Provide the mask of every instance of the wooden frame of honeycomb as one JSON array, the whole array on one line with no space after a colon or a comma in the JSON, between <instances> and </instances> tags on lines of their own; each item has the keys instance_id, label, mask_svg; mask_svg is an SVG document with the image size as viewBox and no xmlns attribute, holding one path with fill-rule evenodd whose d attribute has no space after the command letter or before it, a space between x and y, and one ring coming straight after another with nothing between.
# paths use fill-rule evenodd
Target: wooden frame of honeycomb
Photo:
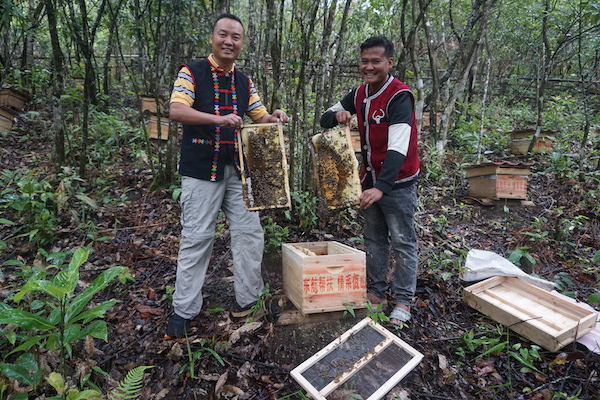
<instances>
[{"instance_id":1,"label":"wooden frame of honeycomb","mask_svg":"<svg viewBox=\"0 0 600 400\"><path fill-rule=\"evenodd\" d=\"M349 127L344 127L331 130L312 136L312 143L314 147L315 173L320 198L328 209L336 209L350 207L358 204L362 192L358 172L358 161L352 146L351 136Z\"/></svg>"},{"instance_id":2,"label":"wooden frame of honeycomb","mask_svg":"<svg viewBox=\"0 0 600 400\"><path fill-rule=\"evenodd\" d=\"M289 185L287 162L285 154L282 127L282 123L273 123L271 124L257 124L245 125L238 136L238 141L244 201L247 209L252 211L256 210L280 208L291 208L291 201Z\"/></svg>"}]
</instances>

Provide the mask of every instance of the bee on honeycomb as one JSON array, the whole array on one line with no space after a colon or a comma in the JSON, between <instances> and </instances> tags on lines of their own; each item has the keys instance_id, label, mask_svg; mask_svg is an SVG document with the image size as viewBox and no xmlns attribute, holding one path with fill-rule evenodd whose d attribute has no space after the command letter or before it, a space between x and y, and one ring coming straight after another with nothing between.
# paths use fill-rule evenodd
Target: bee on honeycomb
<instances>
[{"instance_id":1,"label":"bee on honeycomb","mask_svg":"<svg viewBox=\"0 0 600 400\"><path fill-rule=\"evenodd\" d=\"M322 196L327 208L332 209L347 207L357 204L360 196L360 189L358 180L357 169L358 162L353 151L349 146L348 137L345 130L335 130L313 136L313 144L315 148L315 156L317 160L317 174Z\"/></svg>"},{"instance_id":2,"label":"bee on honeycomb","mask_svg":"<svg viewBox=\"0 0 600 400\"><path fill-rule=\"evenodd\" d=\"M243 135L247 168L245 184L243 185L244 193L244 200L248 208L259 209L288 207L287 181L285 175L287 171L280 142L279 129L277 124L271 125L244 128L245 131Z\"/></svg>"}]
</instances>

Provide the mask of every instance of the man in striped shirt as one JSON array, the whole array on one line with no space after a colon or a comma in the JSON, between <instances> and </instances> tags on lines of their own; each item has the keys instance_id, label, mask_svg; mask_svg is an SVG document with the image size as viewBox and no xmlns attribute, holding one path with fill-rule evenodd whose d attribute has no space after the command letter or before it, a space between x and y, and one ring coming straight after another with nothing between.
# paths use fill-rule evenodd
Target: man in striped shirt
<instances>
[{"instance_id":1,"label":"man in striped shirt","mask_svg":"<svg viewBox=\"0 0 600 400\"><path fill-rule=\"evenodd\" d=\"M212 53L208 58L180 66L171 97L169 115L171 119L183 124L179 172L182 176L181 211L182 230L173 303L174 313L167 327L167 336L172 338L187 335L190 320L200 313L203 302L202 290L212 251L216 222L220 209L224 212L229 224L234 273L234 288L236 300L240 308L249 308L256 302L264 287L261 272L264 238L258 213L246 210L243 200L237 145L237 130L242 127L244 114L256 123L288 122L289 118L283 110L276 110L270 115L262 103L251 79L235 67L235 61L243 48L244 28L239 18L231 14L223 14L216 18L210 38Z\"/></svg>"}]
</instances>

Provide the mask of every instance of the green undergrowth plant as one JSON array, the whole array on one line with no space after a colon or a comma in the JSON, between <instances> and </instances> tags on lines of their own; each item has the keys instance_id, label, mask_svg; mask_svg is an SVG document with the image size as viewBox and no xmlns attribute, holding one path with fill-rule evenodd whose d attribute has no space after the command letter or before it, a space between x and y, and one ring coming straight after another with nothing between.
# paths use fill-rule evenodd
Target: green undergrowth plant
<instances>
[{"instance_id":1,"label":"green undergrowth plant","mask_svg":"<svg viewBox=\"0 0 600 400\"><path fill-rule=\"evenodd\" d=\"M288 220L298 220L298 227L303 228L309 228L314 227L318 224L317 205L318 198L308 191L295 191L290 193L290 195L292 202L292 212L286 209L285 214Z\"/></svg>"},{"instance_id":2,"label":"green undergrowth plant","mask_svg":"<svg viewBox=\"0 0 600 400\"><path fill-rule=\"evenodd\" d=\"M63 399L70 400L102 400L106 398L110 400L130 399L134 399L138 398L143 387L144 372L148 369L153 368L152 366L138 366L129 371L116 388L107 393L105 398L100 391L92 389L81 390L69 386L64 379L59 373L53 372L49 374L46 380L57 392L59 396L50 397L49 400L59 400Z\"/></svg>"},{"instance_id":3,"label":"green undergrowth plant","mask_svg":"<svg viewBox=\"0 0 600 400\"><path fill-rule=\"evenodd\" d=\"M269 283L265 283L265 285L260 296L258 296L255 304L253 304L248 315L246 319L246 323L252 323L256 317L259 312L262 311L268 314L270 310L269 309L270 304L273 300L273 296L271 292Z\"/></svg>"},{"instance_id":4,"label":"green undergrowth plant","mask_svg":"<svg viewBox=\"0 0 600 400\"><path fill-rule=\"evenodd\" d=\"M367 311L366 316L372 319L374 323L379 324L383 322L389 322L389 318L383 310L385 304L381 303L377 305L372 304L368 299L366 305Z\"/></svg>"},{"instance_id":5,"label":"green undergrowth plant","mask_svg":"<svg viewBox=\"0 0 600 400\"><path fill-rule=\"evenodd\" d=\"M542 374L544 373L533 364L536 362L541 362L542 360L539 354L540 347L536 345L525 346L520 342L511 345L510 340L510 332L508 328L498 327L493 331L478 335L471 329L460 337L461 345L457 347L455 353L462 359L472 354L480 352L475 359L491 356L506 356L509 364L512 358L521 364L520 372L527 373L535 371ZM494 335L487 335L491 333Z\"/></svg>"},{"instance_id":6,"label":"green undergrowth plant","mask_svg":"<svg viewBox=\"0 0 600 400\"><path fill-rule=\"evenodd\" d=\"M89 336L107 341L107 326L103 319L108 309L118 302L114 300L103 301L97 304L92 304L92 298L128 269L124 267L112 267L103 271L84 288L78 292L80 281L80 268L88 259L90 249L77 249L72 254L68 264L61 263L43 266L23 267L21 273L25 282L22 286L15 289L6 302L0 304L0 324L6 324L0 331L0 347L4 360L12 360L17 369L21 362L15 356L22 353L38 354L43 350L57 353L59 357L59 373L66 377L66 360L73 358L73 346L80 340ZM60 261L66 258L64 254L50 257L54 261Z\"/></svg>"},{"instance_id":7,"label":"green undergrowth plant","mask_svg":"<svg viewBox=\"0 0 600 400\"><path fill-rule=\"evenodd\" d=\"M188 362L183 364L179 371L179 375L186 371L184 370L189 370L190 378L195 379L195 366L197 361L205 358L206 355L212 356L222 367L226 364L218 353L212 348L216 346L214 336L211 344L207 338L201 338L194 341L193 345L199 345L199 348L192 349L192 344L186 335L186 345L188 357Z\"/></svg>"},{"instance_id":8,"label":"green undergrowth plant","mask_svg":"<svg viewBox=\"0 0 600 400\"><path fill-rule=\"evenodd\" d=\"M16 237L26 237L32 242L42 245L48 244L51 240L59 220L55 192L48 181L38 181L31 170L18 169L13 171L3 170L0 177L2 188L0 195L0 208L8 208L16 212L16 221L5 219L3 223L16 227L12 235Z\"/></svg>"},{"instance_id":9,"label":"green undergrowth plant","mask_svg":"<svg viewBox=\"0 0 600 400\"><path fill-rule=\"evenodd\" d=\"M263 230L265 235L265 252L272 253L278 251L286 240L289 235L289 227L283 227L274 221L272 217L267 217L267 223L263 226Z\"/></svg>"}]
</instances>

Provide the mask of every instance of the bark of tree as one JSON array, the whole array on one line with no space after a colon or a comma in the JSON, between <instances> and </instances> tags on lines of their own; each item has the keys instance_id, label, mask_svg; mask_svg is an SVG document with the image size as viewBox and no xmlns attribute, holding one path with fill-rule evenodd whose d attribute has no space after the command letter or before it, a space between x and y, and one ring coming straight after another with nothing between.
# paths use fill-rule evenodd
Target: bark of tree
<instances>
[{"instance_id":1,"label":"bark of tree","mask_svg":"<svg viewBox=\"0 0 600 400\"><path fill-rule=\"evenodd\" d=\"M456 60L455 66L458 65L458 60L462 58L464 61L460 79L453 89L440 121L440 126L439 137L436 142L436 150L439 162L441 163L443 158L452 116L456 105L456 101L463 92L467 82L471 69L475 62L481 41L485 34L487 27L489 12L497 0L483 0L481 1L476 1L471 12L468 25L466 27L459 46L459 52L462 48L462 54L455 53L453 59ZM441 86L449 79L449 75L447 72L440 80Z\"/></svg>"},{"instance_id":2,"label":"bark of tree","mask_svg":"<svg viewBox=\"0 0 600 400\"><path fill-rule=\"evenodd\" d=\"M323 19L323 31L321 38L319 57L317 57L317 72L315 78L316 83L315 88L315 93L324 93L325 91L326 82L331 82L329 74L330 54L330 43L337 6L337 0L331 0ZM323 110L324 102L323 96L316 96L315 101L315 110L317 110L313 122L313 126L312 135L314 135L319 127L318 115L319 111L318 110Z\"/></svg>"},{"instance_id":3,"label":"bark of tree","mask_svg":"<svg viewBox=\"0 0 600 400\"><path fill-rule=\"evenodd\" d=\"M274 0L266 0L266 13L268 17L266 22L267 40L271 59L272 75L273 77L269 108L272 109L280 108L281 104L280 94L281 80L281 65L282 43L282 33L284 5L284 1L277 2Z\"/></svg>"},{"instance_id":4,"label":"bark of tree","mask_svg":"<svg viewBox=\"0 0 600 400\"><path fill-rule=\"evenodd\" d=\"M290 176L290 185L293 190L306 190L309 184L308 176L312 168L309 167L309 161L307 146L310 134L313 130L304 131L306 124L302 125L302 121L308 114L308 107L307 94L309 78L307 72L307 67L312 55L311 50L313 47L311 37L315 27L316 21L316 17L319 7L319 2L309 2L305 5L302 5L302 9L298 8L293 11L301 39L302 45L299 54L299 65L300 69L297 78L297 84L290 115L299 117L291 119L292 132L297 132L296 136L292 137L290 141L290 171L294 171Z\"/></svg>"},{"instance_id":5,"label":"bark of tree","mask_svg":"<svg viewBox=\"0 0 600 400\"><path fill-rule=\"evenodd\" d=\"M60 43L58 31L57 16L54 0L46 0L45 4L52 49L52 80L53 84L52 99L52 109L54 121L52 128L54 131L54 153L55 161L58 167L65 165L66 160L65 149L64 107L62 107L61 98L64 92L64 55Z\"/></svg>"},{"instance_id":6,"label":"bark of tree","mask_svg":"<svg viewBox=\"0 0 600 400\"><path fill-rule=\"evenodd\" d=\"M337 37L336 44L336 51L331 68L331 78L329 81L329 85L326 85L323 96L325 105L331 105L333 101L333 93L338 83L338 74L340 70L340 65L343 55L346 50L346 40L345 40L347 28L347 23L352 3L352 0L346 0L340 27Z\"/></svg>"},{"instance_id":7,"label":"bark of tree","mask_svg":"<svg viewBox=\"0 0 600 400\"><path fill-rule=\"evenodd\" d=\"M548 35L548 20L550 9L550 0L544 0L544 10L542 18L542 26L541 30L542 42L542 48L540 64L537 77L536 113L537 112L536 128L528 147L527 153L531 153L535 146L535 144L541 133L542 128L544 124L544 115L545 93L551 61L551 47Z\"/></svg>"}]
</instances>

